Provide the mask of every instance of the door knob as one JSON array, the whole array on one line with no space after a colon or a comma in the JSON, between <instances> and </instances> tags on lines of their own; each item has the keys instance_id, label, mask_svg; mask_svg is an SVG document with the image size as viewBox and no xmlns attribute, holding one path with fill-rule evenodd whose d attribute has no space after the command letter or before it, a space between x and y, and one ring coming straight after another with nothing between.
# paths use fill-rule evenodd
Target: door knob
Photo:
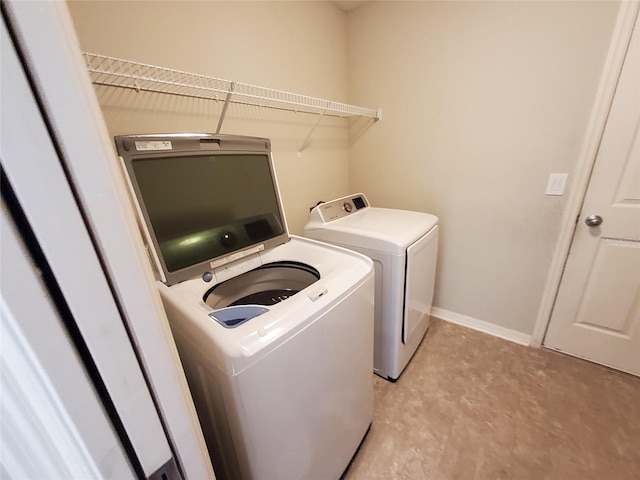
<instances>
[{"instance_id":1,"label":"door knob","mask_svg":"<svg viewBox=\"0 0 640 480\"><path fill-rule=\"evenodd\" d=\"M590 215L585 218L585 222L589 227L593 227L598 226L603 222L603 218L601 216L597 215Z\"/></svg>"}]
</instances>

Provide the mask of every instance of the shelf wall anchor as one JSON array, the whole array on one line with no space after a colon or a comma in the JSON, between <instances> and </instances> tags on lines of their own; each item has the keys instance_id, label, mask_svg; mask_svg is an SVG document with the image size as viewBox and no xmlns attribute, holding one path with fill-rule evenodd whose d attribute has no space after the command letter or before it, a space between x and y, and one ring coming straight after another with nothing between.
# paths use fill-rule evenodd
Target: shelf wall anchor
<instances>
[{"instance_id":1,"label":"shelf wall anchor","mask_svg":"<svg viewBox=\"0 0 640 480\"><path fill-rule=\"evenodd\" d=\"M224 105L221 113L215 133L219 134L227 112L228 106L230 102L231 97L235 89L235 82L231 82L229 89L226 96Z\"/></svg>"},{"instance_id":2,"label":"shelf wall anchor","mask_svg":"<svg viewBox=\"0 0 640 480\"><path fill-rule=\"evenodd\" d=\"M304 149L308 144L311 136L319 124L326 112L326 109L320 113L317 120L310 131L305 138L298 148L298 156L300 157L301 154Z\"/></svg>"}]
</instances>

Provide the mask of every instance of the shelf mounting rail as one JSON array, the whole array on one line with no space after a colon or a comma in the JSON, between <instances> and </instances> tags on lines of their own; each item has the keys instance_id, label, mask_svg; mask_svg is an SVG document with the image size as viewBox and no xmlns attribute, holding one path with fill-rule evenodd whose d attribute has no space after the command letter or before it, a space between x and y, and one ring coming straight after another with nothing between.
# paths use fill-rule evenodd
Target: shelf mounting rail
<instances>
[{"instance_id":1,"label":"shelf mounting rail","mask_svg":"<svg viewBox=\"0 0 640 480\"><path fill-rule=\"evenodd\" d=\"M174 95L213 100L225 102L222 113L219 119L216 133L219 133L229 104L232 103L320 115L320 117L299 148L299 152L306 147L312 134L322 117L327 116L343 118L366 117L373 118L375 122L381 118L381 109L370 109L333 101L221 79L213 77L101 55L83 52L83 56L92 82L96 85L101 85Z\"/></svg>"}]
</instances>

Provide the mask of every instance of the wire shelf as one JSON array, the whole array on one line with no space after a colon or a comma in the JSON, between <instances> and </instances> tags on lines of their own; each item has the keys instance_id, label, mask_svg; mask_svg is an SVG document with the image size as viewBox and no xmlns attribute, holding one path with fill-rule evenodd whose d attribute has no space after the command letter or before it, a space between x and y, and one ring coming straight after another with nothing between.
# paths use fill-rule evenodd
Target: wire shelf
<instances>
[{"instance_id":1,"label":"wire shelf","mask_svg":"<svg viewBox=\"0 0 640 480\"><path fill-rule=\"evenodd\" d=\"M224 101L228 103L239 103L297 112L301 112L338 117L352 117L357 116L368 117L378 120L381 116L381 109L370 109L333 101L216 78L127 60L83 52L91 80L95 84L175 95ZM236 101L236 96L243 99Z\"/></svg>"}]
</instances>

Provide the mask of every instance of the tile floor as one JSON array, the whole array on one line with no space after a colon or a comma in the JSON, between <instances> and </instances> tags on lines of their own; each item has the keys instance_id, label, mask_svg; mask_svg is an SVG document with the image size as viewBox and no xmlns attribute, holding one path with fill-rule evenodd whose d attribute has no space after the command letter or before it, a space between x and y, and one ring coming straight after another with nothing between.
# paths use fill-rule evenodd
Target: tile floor
<instances>
[{"instance_id":1,"label":"tile floor","mask_svg":"<svg viewBox=\"0 0 640 480\"><path fill-rule=\"evenodd\" d=\"M550 351L522 346L446 322L435 320L411 362L395 384L374 376L376 406L373 424L358 453L343 478L347 480L409 479L466 480L495 479L534 480L640 480L640 379Z\"/></svg>"}]
</instances>

